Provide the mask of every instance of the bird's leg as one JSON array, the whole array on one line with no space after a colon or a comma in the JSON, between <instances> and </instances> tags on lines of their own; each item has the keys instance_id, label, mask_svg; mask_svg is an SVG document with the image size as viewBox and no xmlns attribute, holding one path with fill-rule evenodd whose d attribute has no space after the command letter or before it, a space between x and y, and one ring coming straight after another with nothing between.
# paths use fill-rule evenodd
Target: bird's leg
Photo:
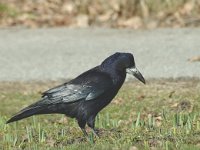
<instances>
[{"instance_id":1,"label":"bird's leg","mask_svg":"<svg viewBox=\"0 0 200 150\"><path fill-rule=\"evenodd\" d=\"M88 133L86 132L85 128L81 128L82 132L83 132L84 136L88 137Z\"/></svg>"},{"instance_id":2,"label":"bird's leg","mask_svg":"<svg viewBox=\"0 0 200 150\"><path fill-rule=\"evenodd\" d=\"M91 128L95 136L99 137L98 131L99 130L95 129L95 117L90 117L87 121L87 125Z\"/></svg>"},{"instance_id":3,"label":"bird's leg","mask_svg":"<svg viewBox=\"0 0 200 150\"><path fill-rule=\"evenodd\" d=\"M93 128L91 128L95 136L99 138L100 137L97 129Z\"/></svg>"},{"instance_id":4,"label":"bird's leg","mask_svg":"<svg viewBox=\"0 0 200 150\"><path fill-rule=\"evenodd\" d=\"M82 131L84 135L84 136L88 137L88 135L85 129L86 121L82 120L78 120L78 124Z\"/></svg>"}]
</instances>

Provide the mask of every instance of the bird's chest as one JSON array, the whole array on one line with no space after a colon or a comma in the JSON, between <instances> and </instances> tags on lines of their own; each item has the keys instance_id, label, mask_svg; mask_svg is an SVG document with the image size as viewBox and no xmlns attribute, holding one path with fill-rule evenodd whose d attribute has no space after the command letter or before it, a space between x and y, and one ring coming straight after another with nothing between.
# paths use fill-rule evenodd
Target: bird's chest
<instances>
[{"instance_id":1,"label":"bird's chest","mask_svg":"<svg viewBox=\"0 0 200 150\"><path fill-rule=\"evenodd\" d=\"M91 114L96 114L109 104L113 99L116 95L119 89L114 88L106 92L101 96L97 98L97 99L90 102L87 102L86 107L88 108L87 111L88 109L88 114L93 115Z\"/></svg>"},{"instance_id":2,"label":"bird's chest","mask_svg":"<svg viewBox=\"0 0 200 150\"><path fill-rule=\"evenodd\" d=\"M88 114L93 115L91 114L96 114L109 104L117 94L123 83L125 79L125 75L120 75L122 76L115 76L111 79L113 79L113 86L103 94L94 100L90 101L86 101L85 104L85 106L88 108L85 110L88 110Z\"/></svg>"}]
</instances>

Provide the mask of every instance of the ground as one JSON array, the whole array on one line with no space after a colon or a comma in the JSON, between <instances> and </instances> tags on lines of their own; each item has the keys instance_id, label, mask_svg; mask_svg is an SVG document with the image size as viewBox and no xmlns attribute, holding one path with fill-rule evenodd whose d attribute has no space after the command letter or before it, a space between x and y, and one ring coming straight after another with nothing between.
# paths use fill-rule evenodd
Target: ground
<instances>
[{"instance_id":1,"label":"ground","mask_svg":"<svg viewBox=\"0 0 200 150\"><path fill-rule=\"evenodd\" d=\"M89 130L90 134L88 139L83 137L82 133L74 119L67 118L63 115L44 115L36 116L14 123L6 125L5 122L13 114L30 104L39 99L41 92L60 83L61 82L1 82L0 87L0 97L1 101L0 112L0 141L1 149L86 149L128 149L132 150L141 149L200 149L200 115L199 111L200 105L200 84L199 79L157 80L152 80L148 79L146 86L137 81L131 81L125 84L110 105L100 112L96 120L96 127L99 128L100 138L96 138Z\"/></svg>"},{"instance_id":2,"label":"ground","mask_svg":"<svg viewBox=\"0 0 200 150\"><path fill-rule=\"evenodd\" d=\"M0 58L0 81L24 81L39 80L43 81L48 80L69 79L77 76L83 72L91 68L100 64L107 57L117 52L128 52L134 55L136 65L145 78L168 78L191 77L199 77L200 73L200 68L199 64L200 59L200 29L189 28L181 29L167 29L145 30L116 29L102 28L75 29L63 28L31 29L13 28L12 29L0 30L0 56L4 56ZM199 58L195 61L194 57Z\"/></svg>"}]
</instances>

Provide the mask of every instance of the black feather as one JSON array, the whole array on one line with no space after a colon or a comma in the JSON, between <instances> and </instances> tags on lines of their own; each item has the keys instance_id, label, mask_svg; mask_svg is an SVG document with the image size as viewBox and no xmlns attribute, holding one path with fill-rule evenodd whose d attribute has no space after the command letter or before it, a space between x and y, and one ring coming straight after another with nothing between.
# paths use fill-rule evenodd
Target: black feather
<instances>
[{"instance_id":1,"label":"black feather","mask_svg":"<svg viewBox=\"0 0 200 150\"><path fill-rule=\"evenodd\" d=\"M101 65L95 67L85 72L74 79L68 82L51 89L42 93L42 99L35 103L22 110L11 118L7 123L20 120L29 117L33 115L57 113L64 114L70 117L77 119L79 125L86 135L85 128L86 123L94 130L95 117L99 111L103 109L107 105L108 105L115 96L122 85L126 77L126 69L128 68L135 67L135 64L133 55L129 53L117 53L112 55L103 61Z\"/></svg>"}]
</instances>

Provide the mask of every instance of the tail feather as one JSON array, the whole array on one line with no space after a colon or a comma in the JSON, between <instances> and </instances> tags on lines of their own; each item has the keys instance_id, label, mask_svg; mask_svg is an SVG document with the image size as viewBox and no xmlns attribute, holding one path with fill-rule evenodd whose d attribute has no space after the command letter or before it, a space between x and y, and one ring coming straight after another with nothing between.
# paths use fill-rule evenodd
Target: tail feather
<instances>
[{"instance_id":1,"label":"tail feather","mask_svg":"<svg viewBox=\"0 0 200 150\"><path fill-rule=\"evenodd\" d=\"M40 114L39 113L43 108L40 106L32 106L32 105L22 110L7 121L6 124L16 121L29 117L36 114Z\"/></svg>"}]
</instances>

